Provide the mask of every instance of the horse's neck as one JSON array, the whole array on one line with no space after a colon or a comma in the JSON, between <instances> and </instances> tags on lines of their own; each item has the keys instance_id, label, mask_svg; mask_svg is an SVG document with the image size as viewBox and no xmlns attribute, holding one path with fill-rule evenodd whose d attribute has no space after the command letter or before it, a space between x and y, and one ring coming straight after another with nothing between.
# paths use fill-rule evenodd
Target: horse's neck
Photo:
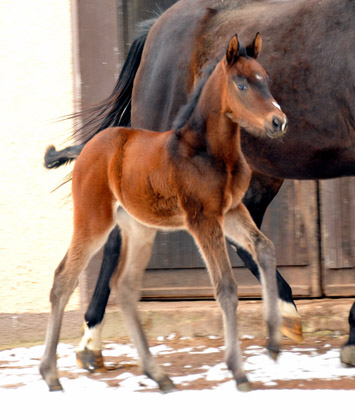
<instances>
[{"instance_id":1,"label":"horse's neck","mask_svg":"<svg viewBox=\"0 0 355 420\"><path fill-rule=\"evenodd\" d=\"M184 130L184 138L192 148L195 146L197 150L206 149L207 153L215 157L220 160L229 161L233 164L233 161L239 159L240 151L240 127L229 119L226 114L227 110L223 101L225 89L225 76L221 64L219 64L209 78L204 86L197 104Z\"/></svg>"}]
</instances>

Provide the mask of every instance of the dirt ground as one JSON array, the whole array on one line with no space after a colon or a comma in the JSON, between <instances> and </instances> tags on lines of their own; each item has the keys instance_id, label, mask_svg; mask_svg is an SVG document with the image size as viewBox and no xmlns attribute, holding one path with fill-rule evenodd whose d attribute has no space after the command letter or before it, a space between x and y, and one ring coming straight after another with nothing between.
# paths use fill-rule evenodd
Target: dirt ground
<instances>
[{"instance_id":1,"label":"dirt ground","mask_svg":"<svg viewBox=\"0 0 355 420\"><path fill-rule=\"evenodd\" d=\"M208 348L210 347L219 348L224 346L224 340L220 338L211 339L207 337L189 339L182 341L177 338L169 341L169 347L173 347L176 351L191 346L192 350L188 353L184 352L181 353L177 352L170 354L162 355L158 355L157 359L160 365L164 366L166 371L171 377L197 374L201 372L201 367L206 365L211 366L223 362L224 352L214 353L206 353L198 352L194 354L194 349ZM317 379L308 380L300 379L285 381L275 381L275 385L265 385L260 382L253 382L253 389L346 389L355 390L355 373L353 378L345 378L331 380ZM95 379L105 380L109 386L118 387L120 381L116 379L119 371L126 372L130 372L135 375L142 374L139 367L134 361L127 363L127 357L116 358L112 357L105 360L108 369L113 369L102 373L97 373L91 374ZM340 348L344 343L344 338L340 337L326 337L322 338L308 337L303 344L297 344L297 349L308 349L312 348L312 352L316 351L319 355L330 349L326 345L330 344L331 348ZM220 381L208 381L201 379L183 384L177 385L177 389L210 389L223 382L229 381L230 377ZM242 351L251 345L266 347L266 339L242 339L241 346ZM296 346L290 342L283 344L282 351L287 351ZM159 341L151 340L151 346L162 344ZM142 391L144 391L144 386L142 383ZM64 376L68 373L63 372Z\"/></svg>"},{"instance_id":2,"label":"dirt ground","mask_svg":"<svg viewBox=\"0 0 355 420\"><path fill-rule=\"evenodd\" d=\"M199 375L206 366L215 366L223 361L224 339L215 337L199 337L183 339L176 337L169 340L168 345L173 351L158 355L156 358L159 363L171 377L182 377L186 375ZM127 378L124 374L129 373L136 376L141 375L141 370L134 357L125 355L118 357L111 356L105 358L106 371L97 373L90 373L82 369L74 369L69 365L60 368L60 377L75 379L82 377L88 377L95 381L105 382L110 387L119 388L121 382ZM272 383L253 382L253 390L290 389L310 390L317 389L348 390L355 390L355 371L354 376L329 379L316 378L308 379L280 380L273 380ZM282 345L282 352L290 352L296 349L304 355L321 355L332 349L338 349L345 343L345 337L307 337L303 343L296 345L285 338ZM201 378L180 383L176 386L176 390L190 390L213 389L214 387L230 380L230 376L226 375L225 379L217 380L208 380ZM266 339L242 338L241 343L242 353L248 348L259 346L265 349ZM151 388L147 389L147 385L143 381L139 384L141 393L147 391L153 392ZM25 384L20 382L7 385L5 388L16 388ZM5 369L11 369L9 362L0 362L0 368ZM150 346L158 346L163 343L158 340L150 340ZM214 352L205 352L201 350L213 348ZM120 344L130 343L129 341L120 339ZM105 341L105 345L109 346L114 341ZM13 367L17 369L22 366L17 365ZM33 360L34 365L40 360ZM159 392L158 387L154 391Z\"/></svg>"}]
</instances>

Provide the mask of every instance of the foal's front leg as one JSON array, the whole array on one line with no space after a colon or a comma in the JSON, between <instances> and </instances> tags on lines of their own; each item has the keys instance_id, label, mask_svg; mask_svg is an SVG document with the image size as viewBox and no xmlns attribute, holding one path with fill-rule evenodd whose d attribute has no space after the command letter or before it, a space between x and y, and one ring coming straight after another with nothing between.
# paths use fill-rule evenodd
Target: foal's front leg
<instances>
[{"instance_id":1,"label":"foal's front leg","mask_svg":"<svg viewBox=\"0 0 355 420\"><path fill-rule=\"evenodd\" d=\"M263 297L265 318L269 332L269 344L268 342L269 355L275 360L279 352L279 348L281 340L280 328L281 320L281 316L278 301L278 296L277 283L275 274L276 270L276 263L274 247L271 241L258 229L245 206L242 204L235 209L226 214L224 222L224 229L226 236L235 242L249 253L257 265L259 270Z\"/></svg>"},{"instance_id":2,"label":"foal's front leg","mask_svg":"<svg viewBox=\"0 0 355 420\"><path fill-rule=\"evenodd\" d=\"M221 308L223 316L226 346L225 361L235 380L239 390L244 391L249 391L251 387L243 369L238 337L236 309L238 305L237 284L233 276L232 270L229 258L227 253L225 239L221 223L214 217L208 218L200 214L197 220L188 220L188 229L193 236L206 262L214 289L217 302Z\"/></svg>"}]
</instances>

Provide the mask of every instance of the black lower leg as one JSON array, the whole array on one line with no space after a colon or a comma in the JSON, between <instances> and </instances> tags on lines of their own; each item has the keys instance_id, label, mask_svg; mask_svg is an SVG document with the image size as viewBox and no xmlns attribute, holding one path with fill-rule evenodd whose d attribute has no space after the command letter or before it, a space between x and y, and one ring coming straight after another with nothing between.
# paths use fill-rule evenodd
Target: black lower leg
<instances>
[{"instance_id":1,"label":"black lower leg","mask_svg":"<svg viewBox=\"0 0 355 420\"><path fill-rule=\"evenodd\" d=\"M91 328L101 323L104 317L105 311L111 290L110 287L110 279L117 266L121 248L121 236L119 228L115 227L111 233L104 248L103 258L97 283L91 300L87 311L85 315L85 321L89 328Z\"/></svg>"},{"instance_id":2,"label":"black lower leg","mask_svg":"<svg viewBox=\"0 0 355 420\"><path fill-rule=\"evenodd\" d=\"M286 302L291 303L296 307L295 303L294 303L292 294L292 290L290 286L282 276L279 272L280 271L276 270L277 282L278 290L280 299Z\"/></svg>"},{"instance_id":3,"label":"black lower leg","mask_svg":"<svg viewBox=\"0 0 355 420\"><path fill-rule=\"evenodd\" d=\"M277 282L278 290L280 299L286 302L291 303L295 306L292 295L292 289L286 281L279 272L280 271L276 270ZM234 244L232 244L237 251L237 253L241 259L242 259L246 266L258 280L260 283L260 276L258 268L250 254L246 250L239 248Z\"/></svg>"}]
</instances>

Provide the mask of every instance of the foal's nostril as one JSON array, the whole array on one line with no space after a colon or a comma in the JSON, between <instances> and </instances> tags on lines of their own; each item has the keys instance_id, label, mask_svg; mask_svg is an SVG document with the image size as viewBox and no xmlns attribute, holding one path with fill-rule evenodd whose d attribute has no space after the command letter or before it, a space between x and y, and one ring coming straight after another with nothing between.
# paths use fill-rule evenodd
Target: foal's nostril
<instances>
[{"instance_id":1,"label":"foal's nostril","mask_svg":"<svg viewBox=\"0 0 355 420\"><path fill-rule=\"evenodd\" d=\"M281 120L277 117L273 117L272 122L272 126L275 132L281 131L282 127L282 123L283 124Z\"/></svg>"}]
</instances>

